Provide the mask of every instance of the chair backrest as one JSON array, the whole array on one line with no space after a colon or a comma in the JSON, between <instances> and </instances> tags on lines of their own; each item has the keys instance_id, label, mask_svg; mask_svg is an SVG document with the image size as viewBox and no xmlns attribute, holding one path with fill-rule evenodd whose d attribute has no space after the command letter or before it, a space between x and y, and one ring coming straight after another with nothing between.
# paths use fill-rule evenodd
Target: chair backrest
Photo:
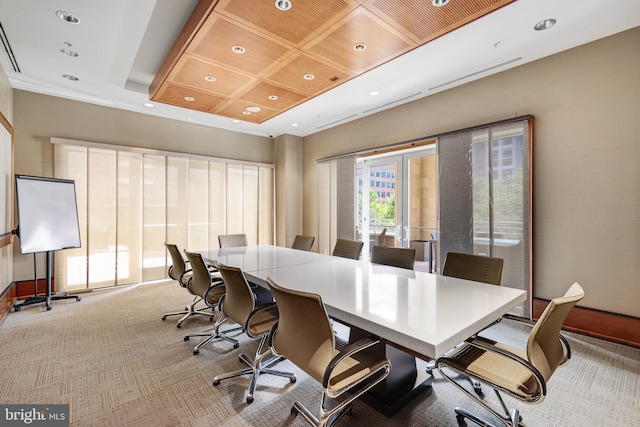
<instances>
[{"instance_id":1,"label":"chair backrest","mask_svg":"<svg viewBox=\"0 0 640 427\"><path fill-rule=\"evenodd\" d=\"M191 252L185 251L185 254L190 263L192 271L192 275L188 283L188 287L191 292L205 299L205 297L212 283L212 278L208 269L200 253Z\"/></svg>"},{"instance_id":2,"label":"chair backrest","mask_svg":"<svg viewBox=\"0 0 640 427\"><path fill-rule=\"evenodd\" d=\"M371 262L377 264L389 265L391 266L413 270L416 252L414 248L405 248L385 246L372 246Z\"/></svg>"},{"instance_id":3,"label":"chair backrest","mask_svg":"<svg viewBox=\"0 0 640 427\"><path fill-rule=\"evenodd\" d=\"M226 235L218 235L219 245L220 248L227 248L234 247L247 246L248 242L246 234L228 234Z\"/></svg>"},{"instance_id":4,"label":"chair backrest","mask_svg":"<svg viewBox=\"0 0 640 427\"><path fill-rule=\"evenodd\" d=\"M558 366L562 365L571 355L566 353L561 341L560 334L562 325L569 312L575 305L579 301L584 297L584 290L576 281L566 292L562 297L554 298L548 305L543 312L533 328L528 339L527 346L527 356L529 360L541 373L545 380L549 379Z\"/></svg>"},{"instance_id":5,"label":"chair backrest","mask_svg":"<svg viewBox=\"0 0 640 427\"><path fill-rule=\"evenodd\" d=\"M266 279L277 302L279 313L279 320L276 333L273 339L272 346L277 353L285 357L319 382L322 383L325 370L334 356L335 342L335 335L325 308L319 295L284 288L278 285L270 279Z\"/></svg>"},{"instance_id":6,"label":"chair backrest","mask_svg":"<svg viewBox=\"0 0 640 427\"><path fill-rule=\"evenodd\" d=\"M364 243L360 241L349 240L345 239L337 239L332 255L347 258L355 259L359 259L362 249Z\"/></svg>"},{"instance_id":7,"label":"chair backrest","mask_svg":"<svg viewBox=\"0 0 640 427\"><path fill-rule=\"evenodd\" d=\"M220 273L225 284L226 291L223 303L221 309L225 316L244 327L249 316L255 308L255 301L254 294L241 269L224 265L216 261L214 265Z\"/></svg>"},{"instance_id":8,"label":"chair backrest","mask_svg":"<svg viewBox=\"0 0 640 427\"><path fill-rule=\"evenodd\" d=\"M385 240L386 236L387 228L384 228L380 234L376 237L376 245L379 246L385 246Z\"/></svg>"},{"instance_id":9,"label":"chair backrest","mask_svg":"<svg viewBox=\"0 0 640 427\"><path fill-rule=\"evenodd\" d=\"M443 268L442 275L492 284L497 285L501 285L501 280L503 265L503 259L500 258L451 252L450 252L447 253Z\"/></svg>"},{"instance_id":10,"label":"chair backrest","mask_svg":"<svg viewBox=\"0 0 640 427\"><path fill-rule=\"evenodd\" d=\"M313 236L296 235L291 248L307 251L311 250L315 240L315 237Z\"/></svg>"},{"instance_id":11,"label":"chair backrest","mask_svg":"<svg viewBox=\"0 0 640 427\"><path fill-rule=\"evenodd\" d=\"M177 281L183 286L186 284L180 282L180 277L186 270L186 263L179 250L175 244L165 243L165 245L172 259L172 265L169 267L168 272L169 277Z\"/></svg>"}]
</instances>

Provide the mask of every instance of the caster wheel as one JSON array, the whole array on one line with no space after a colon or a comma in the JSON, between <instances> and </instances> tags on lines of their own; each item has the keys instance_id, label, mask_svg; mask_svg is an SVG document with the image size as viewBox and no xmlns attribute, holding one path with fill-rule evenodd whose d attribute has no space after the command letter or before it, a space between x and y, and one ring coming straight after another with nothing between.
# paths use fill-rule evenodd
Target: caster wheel
<instances>
[{"instance_id":1,"label":"caster wheel","mask_svg":"<svg viewBox=\"0 0 640 427\"><path fill-rule=\"evenodd\" d=\"M47 306L46 309L48 311L49 311L53 308L51 306Z\"/></svg>"},{"instance_id":2,"label":"caster wheel","mask_svg":"<svg viewBox=\"0 0 640 427\"><path fill-rule=\"evenodd\" d=\"M293 377L295 378L290 378L290 383L295 383L297 380L297 378Z\"/></svg>"},{"instance_id":3,"label":"caster wheel","mask_svg":"<svg viewBox=\"0 0 640 427\"><path fill-rule=\"evenodd\" d=\"M162 320L165 321L167 317L165 315L164 317L163 315Z\"/></svg>"},{"instance_id":4,"label":"caster wheel","mask_svg":"<svg viewBox=\"0 0 640 427\"><path fill-rule=\"evenodd\" d=\"M290 413L291 411L291 415L295 417L298 415L298 411L297 409L292 407Z\"/></svg>"},{"instance_id":5,"label":"caster wheel","mask_svg":"<svg viewBox=\"0 0 640 427\"><path fill-rule=\"evenodd\" d=\"M14 306L12 310L13 312L17 312L21 310L21 307L17 306Z\"/></svg>"},{"instance_id":6,"label":"caster wheel","mask_svg":"<svg viewBox=\"0 0 640 427\"><path fill-rule=\"evenodd\" d=\"M254 399L254 397L247 397L246 400L248 404L249 404L253 403Z\"/></svg>"},{"instance_id":7,"label":"caster wheel","mask_svg":"<svg viewBox=\"0 0 640 427\"><path fill-rule=\"evenodd\" d=\"M190 337L188 336L184 336L184 341L189 341Z\"/></svg>"},{"instance_id":8,"label":"caster wheel","mask_svg":"<svg viewBox=\"0 0 640 427\"><path fill-rule=\"evenodd\" d=\"M467 425L464 419L464 416L461 415L457 415L456 418L457 421L459 426L462 427L468 426Z\"/></svg>"},{"instance_id":9,"label":"caster wheel","mask_svg":"<svg viewBox=\"0 0 640 427\"><path fill-rule=\"evenodd\" d=\"M214 385L212 386L217 386L221 383L220 382L219 380L214 380L212 384Z\"/></svg>"},{"instance_id":10,"label":"caster wheel","mask_svg":"<svg viewBox=\"0 0 640 427\"><path fill-rule=\"evenodd\" d=\"M213 316L210 316L209 319L211 321L213 321Z\"/></svg>"},{"instance_id":11,"label":"caster wheel","mask_svg":"<svg viewBox=\"0 0 640 427\"><path fill-rule=\"evenodd\" d=\"M433 369L429 367L427 367L426 370L427 374L432 375L433 373Z\"/></svg>"},{"instance_id":12,"label":"caster wheel","mask_svg":"<svg viewBox=\"0 0 640 427\"><path fill-rule=\"evenodd\" d=\"M76 301L81 301L81 297L76 297Z\"/></svg>"},{"instance_id":13,"label":"caster wheel","mask_svg":"<svg viewBox=\"0 0 640 427\"><path fill-rule=\"evenodd\" d=\"M193 350L193 354L195 355L199 354L199 350Z\"/></svg>"},{"instance_id":14,"label":"caster wheel","mask_svg":"<svg viewBox=\"0 0 640 427\"><path fill-rule=\"evenodd\" d=\"M237 343L236 342L233 346L234 350L235 349L239 348L239 344Z\"/></svg>"},{"instance_id":15,"label":"caster wheel","mask_svg":"<svg viewBox=\"0 0 640 427\"><path fill-rule=\"evenodd\" d=\"M178 328L181 328L181 323L179 323L175 326Z\"/></svg>"}]
</instances>

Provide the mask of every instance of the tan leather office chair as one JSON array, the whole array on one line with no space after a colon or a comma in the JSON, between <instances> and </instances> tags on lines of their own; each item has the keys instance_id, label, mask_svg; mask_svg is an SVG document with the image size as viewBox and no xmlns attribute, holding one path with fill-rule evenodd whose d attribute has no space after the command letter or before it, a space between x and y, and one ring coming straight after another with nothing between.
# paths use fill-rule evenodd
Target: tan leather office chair
<instances>
[{"instance_id":1,"label":"tan leather office chair","mask_svg":"<svg viewBox=\"0 0 640 427\"><path fill-rule=\"evenodd\" d=\"M412 248L406 248L386 246L372 246L371 262L377 264L389 265L391 266L413 270L414 266L415 256L416 251Z\"/></svg>"},{"instance_id":2,"label":"tan leather office chair","mask_svg":"<svg viewBox=\"0 0 640 427\"><path fill-rule=\"evenodd\" d=\"M347 258L356 259L356 260L360 258L361 253L363 246L363 242L345 239L337 239L332 255Z\"/></svg>"},{"instance_id":3,"label":"tan leather office chair","mask_svg":"<svg viewBox=\"0 0 640 427\"><path fill-rule=\"evenodd\" d=\"M316 237L312 236L296 235L294 239L293 243L291 247L295 249L307 251L311 251Z\"/></svg>"},{"instance_id":4,"label":"tan leather office chair","mask_svg":"<svg viewBox=\"0 0 640 427\"><path fill-rule=\"evenodd\" d=\"M219 247L222 248L238 247L243 246L247 246L248 242L246 234L228 234L226 235L218 235Z\"/></svg>"},{"instance_id":5,"label":"tan leather office chair","mask_svg":"<svg viewBox=\"0 0 640 427\"><path fill-rule=\"evenodd\" d=\"M254 294L242 271L238 268L230 267L216 262L215 265L222 276L226 287L226 293L220 305L222 316L230 319L234 322L240 324L244 332L251 338L259 338L260 342L253 359L242 353L239 357L248 367L243 369L219 375L213 378L213 385L218 386L222 380L244 375L251 375L250 384L247 391L246 401L252 404L259 376L263 374L270 374L288 378L291 383L296 381L295 374L271 369L269 367L283 358L273 355L269 347L265 346L270 329L278 320L278 308L275 302L268 303L260 306L256 306Z\"/></svg>"},{"instance_id":6,"label":"tan leather office chair","mask_svg":"<svg viewBox=\"0 0 640 427\"><path fill-rule=\"evenodd\" d=\"M279 307L279 322L271 329L269 341L273 353L285 357L321 384L324 389L318 418L299 402L293 402L292 415L301 414L311 425L324 427L332 425L350 410L352 402L385 378L391 369L391 365L389 361L364 350L380 342L379 339L369 337L351 345L341 351L336 349L334 331L320 296L315 294L286 289L267 278L269 285Z\"/></svg>"},{"instance_id":7,"label":"tan leather office chair","mask_svg":"<svg viewBox=\"0 0 640 427\"><path fill-rule=\"evenodd\" d=\"M164 243L172 259L172 264L168 270L168 276L177 281L180 286L188 290L187 283L191 276L191 270L188 266L188 262L182 256L176 244ZM202 315L207 316L213 321L213 313L208 305L202 308L196 309L196 305L202 300L201 296L194 294L194 297L189 306L185 307L184 311L164 313L161 320L165 320L170 316L178 315L182 316L177 322L177 327L180 328L183 322L194 315Z\"/></svg>"},{"instance_id":8,"label":"tan leather office chair","mask_svg":"<svg viewBox=\"0 0 640 427\"><path fill-rule=\"evenodd\" d=\"M184 252L191 265L192 269L192 275L187 284L188 289L196 295L200 296L207 306L214 310L218 307L220 300L224 295L226 291L225 284L221 277L213 276L205 263L200 253ZM200 349L205 345L214 340L221 339L231 342L236 349L239 346L238 341L226 335L228 333L238 329L237 328L224 331L219 330L221 326L227 319L222 316L218 316L213 328L203 332L189 333L184 336L184 340L187 341L192 337L205 337L194 347L193 354L198 354Z\"/></svg>"},{"instance_id":9,"label":"tan leather office chair","mask_svg":"<svg viewBox=\"0 0 640 427\"><path fill-rule=\"evenodd\" d=\"M505 426L516 427L523 424L518 409L508 410L503 400L501 392L517 400L532 404L543 402L547 392L547 384L557 367L564 365L571 357L569 342L561 335L561 327L570 310L584 297L584 291L578 283L574 283L563 296L552 300L532 328L525 349L519 349L478 336L471 337L452 354L437 359L436 365L440 373L449 381L502 421ZM452 377L450 373L462 373L494 389L500 406L498 410L485 399L479 398ZM488 425L477 416L461 408L454 408L459 424L466 418L482 426Z\"/></svg>"}]
</instances>

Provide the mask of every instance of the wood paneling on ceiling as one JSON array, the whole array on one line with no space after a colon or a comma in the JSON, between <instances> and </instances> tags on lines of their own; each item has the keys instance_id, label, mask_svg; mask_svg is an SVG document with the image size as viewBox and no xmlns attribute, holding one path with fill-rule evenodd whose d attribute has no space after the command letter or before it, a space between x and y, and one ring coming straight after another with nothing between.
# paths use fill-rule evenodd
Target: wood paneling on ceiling
<instances>
[{"instance_id":1,"label":"wood paneling on ceiling","mask_svg":"<svg viewBox=\"0 0 640 427\"><path fill-rule=\"evenodd\" d=\"M507 4L516 0L452 0L443 7L434 7L429 0L292 0L292 8L287 11L279 11L272 0L200 0L150 86L150 100L254 123L261 123L297 105ZM365 49L355 49L358 44Z\"/></svg>"}]
</instances>

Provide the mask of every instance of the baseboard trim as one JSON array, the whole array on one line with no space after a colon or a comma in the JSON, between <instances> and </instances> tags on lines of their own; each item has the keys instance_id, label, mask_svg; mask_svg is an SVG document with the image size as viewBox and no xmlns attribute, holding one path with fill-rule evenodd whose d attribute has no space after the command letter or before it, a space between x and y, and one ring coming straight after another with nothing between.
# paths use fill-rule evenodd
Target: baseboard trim
<instances>
[{"instance_id":1,"label":"baseboard trim","mask_svg":"<svg viewBox=\"0 0 640 427\"><path fill-rule=\"evenodd\" d=\"M640 349L640 318L629 316L593 309L576 306L572 310L567 317L563 325L564 329L603 339L635 347ZM533 299L533 318L536 319L540 316L548 304L549 300Z\"/></svg>"}]
</instances>

